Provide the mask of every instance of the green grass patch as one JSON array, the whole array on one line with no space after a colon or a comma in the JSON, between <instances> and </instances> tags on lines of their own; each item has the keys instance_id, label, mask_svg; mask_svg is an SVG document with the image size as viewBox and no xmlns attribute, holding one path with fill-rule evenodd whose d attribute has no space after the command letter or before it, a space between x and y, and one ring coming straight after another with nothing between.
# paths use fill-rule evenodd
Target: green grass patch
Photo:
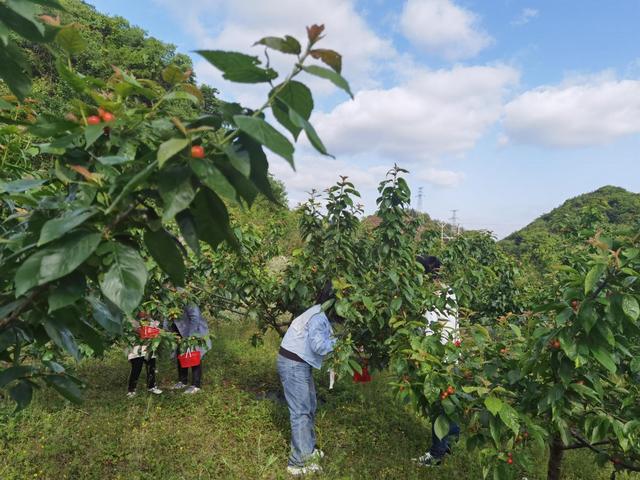
<instances>
[{"instance_id":1,"label":"green grass patch","mask_svg":"<svg viewBox=\"0 0 640 480\"><path fill-rule=\"evenodd\" d=\"M139 395L132 400L125 397L129 365L121 349L114 348L103 358L83 362L76 373L88 383L85 404L72 406L49 391L40 391L29 409L13 416L10 405L0 403L0 478L4 480L43 479L284 479L289 446L288 412L285 406L264 398L265 393L279 391L279 382L275 368L278 337L268 336L264 345L255 348L250 345L251 327L235 323L216 325L213 330L219 335L214 348L205 358L203 391L193 397L165 389L176 380L175 366L167 358L160 361L158 378L165 393L160 396L147 395L144 388L144 372L139 385ZM444 465L435 469L420 469L410 460L426 450L430 437L430 424L402 408L390 397L384 378L378 377L371 384L359 385L343 380L331 391L327 389L328 379L324 374L316 377L320 402L317 423L318 442L326 453L323 479L482 479L481 470L475 457L460 446ZM607 480L611 469L598 467L587 452L568 452L564 466L564 478L568 480ZM546 454L541 452L537 472L526 475L529 480L545 478ZM640 477L619 475L618 480Z\"/></svg>"}]
</instances>

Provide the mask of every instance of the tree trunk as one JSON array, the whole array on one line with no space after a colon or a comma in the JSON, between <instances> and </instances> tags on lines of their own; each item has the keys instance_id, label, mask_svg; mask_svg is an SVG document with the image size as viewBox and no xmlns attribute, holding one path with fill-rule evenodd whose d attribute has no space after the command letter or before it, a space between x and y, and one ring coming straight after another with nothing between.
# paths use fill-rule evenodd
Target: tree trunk
<instances>
[{"instance_id":1,"label":"tree trunk","mask_svg":"<svg viewBox=\"0 0 640 480\"><path fill-rule=\"evenodd\" d=\"M561 466L562 461L564 452L562 442L559 436L555 436L550 446L550 452L548 464L548 475L547 480L560 480Z\"/></svg>"}]
</instances>

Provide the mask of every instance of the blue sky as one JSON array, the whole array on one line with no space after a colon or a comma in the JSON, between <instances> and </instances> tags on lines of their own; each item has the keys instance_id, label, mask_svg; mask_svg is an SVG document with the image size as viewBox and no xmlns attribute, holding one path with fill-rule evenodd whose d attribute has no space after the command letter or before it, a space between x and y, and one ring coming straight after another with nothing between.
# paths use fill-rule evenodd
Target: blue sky
<instances>
[{"instance_id":1,"label":"blue sky","mask_svg":"<svg viewBox=\"0 0 640 480\"><path fill-rule=\"evenodd\" d=\"M329 84L310 79L318 111L312 119L336 161L317 156L304 142L298 150L296 173L281 160L271 158L272 171L287 184L291 202L304 201L306 190L327 188L339 174L349 175L361 192L368 213L375 209L375 186L394 162L410 170L409 181L415 194L423 186L423 210L437 218L447 219L455 208L464 227L490 229L501 238L573 196L610 184L640 192L640 34L637 26L640 4L637 0L602 1L598 0L367 0L89 0L101 12L120 15L187 54L198 48L235 49L258 55L262 52L250 45L261 36L292 34L304 39L304 25L323 22L326 26L325 46L343 53L344 73L357 96L352 102ZM258 104L265 92L224 82L217 72L193 54L198 79L221 89L223 98L244 101L249 107ZM274 66L286 67L286 59L274 54Z\"/></svg>"}]
</instances>

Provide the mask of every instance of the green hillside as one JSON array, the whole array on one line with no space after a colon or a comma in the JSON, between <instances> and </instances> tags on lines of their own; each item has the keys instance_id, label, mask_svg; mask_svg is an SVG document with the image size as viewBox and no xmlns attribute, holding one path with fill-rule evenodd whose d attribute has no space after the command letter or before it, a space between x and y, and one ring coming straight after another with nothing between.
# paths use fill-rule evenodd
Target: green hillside
<instances>
[{"instance_id":1,"label":"green hillside","mask_svg":"<svg viewBox=\"0 0 640 480\"><path fill-rule=\"evenodd\" d=\"M513 233L504 239L500 243L505 250L518 257L525 262L529 262L540 271L547 271L553 265L561 261L567 253L581 245L600 229L604 234L636 232L640 224L640 195L615 186L605 186L595 191L572 198L550 212L543 215L522 229Z\"/></svg>"}]
</instances>

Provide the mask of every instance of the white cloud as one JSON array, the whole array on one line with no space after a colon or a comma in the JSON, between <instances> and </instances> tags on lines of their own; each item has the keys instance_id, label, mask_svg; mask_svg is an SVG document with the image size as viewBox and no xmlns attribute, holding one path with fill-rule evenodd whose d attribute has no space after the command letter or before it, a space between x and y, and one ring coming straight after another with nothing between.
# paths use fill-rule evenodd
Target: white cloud
<instances>
[{"instance_id":1,"label":"white cloud","mask_svg":"<svg viewBox=\"0 0 640 480\"><path fill-rule=\"evenodd\" d=\"M502 65L492 66L456 67L449 69L431 71L423 69L415 71L409 80L393 88L366 90L357 93L354 101L343 102L330 113L317 115L314 122L328 149L336 155L373 154L401 163L412 162L429 162L447 154L461 154L472 148L478 140L501 117L504 95L518 80L519 74L515 69Z\"/></svg>"},{"instance_id":2,"label":"white cloud","mask_svg":"<svg viewBox=\"0 0 640 480\"><path fill-rule=\"evenodd\" d=\"M509 140L522 143L556 147L577 147L606 144L624 136L640 133L640 80L617 80L608 72L597 76L577 78L559 85L542 86L524 93L506 105L504 127Z\"/></svg>"},{"instance_id":3,"label":"white cloud","mask_svg":"<svg viewBox=\"0 0 640 480\"><path fill-rule=\"evenodd\" d=\"M430 167L417 172L416 179L424 181L442 187L454 187L459 185L464 178L464 173Z\"/></svg>"},{"instance_id":4,"label":"white cloud","mask_svg":"<svg viewBox=\"0 0 640 480\"><path fill-rule=\"evenodd\" d=\"M539 12L537 9L529 8L524 8L518 17L511 22L511 24L516 26L520 26L524 25L528 23L533 19L539 16Z\"/></svg>"},{"instance_id":5,"label":"white cloud","mask_svg":"<svg viewBox=\"0 0 640 480\"><path fill-rule=\"evenodd\" d=\"M325 37L319 45L323 48L332 48L343 54L343 75L349 79L354 89L378 85L377 79L383 65L399 56L390 40L376 35L355 9L355 0L324 0L320 2L313 0L183 0L179 2L172 0L154 0L174 14L185 30L193 36L199 49L212 49L235 50L262 56L263 47L251 47L253 42L265 36L282 36L288 33L298 38L303 44L306 40L306 26L316 23L326 25ZM255 85L245 86L224 81L216 70L203 61L195 63L199 80L218 85L224 82L222 89L224 94L242 96L249 90L255 90ZM274 52L271 55L272 65L284 74L289 73L280 69L286 66L288 71L295 57ZM335 91L331 83L319 80L312 85L313 92L330 93Z\"/></svg>"},{"instance_id":6,"label":"white cloud","mask_svg":"<svg viewBox=\"0 0 640 480\"><path fill-rule=\"evenodd\" d=\"M481 28L479 16L473 12L457 5L450 0L407 0L404 6L400 21L400 25L403 33L412 43L430 53L438 54L449 60L454 60L472 57L494 42L492 37Z\"/></svg>"}]
</instances>

